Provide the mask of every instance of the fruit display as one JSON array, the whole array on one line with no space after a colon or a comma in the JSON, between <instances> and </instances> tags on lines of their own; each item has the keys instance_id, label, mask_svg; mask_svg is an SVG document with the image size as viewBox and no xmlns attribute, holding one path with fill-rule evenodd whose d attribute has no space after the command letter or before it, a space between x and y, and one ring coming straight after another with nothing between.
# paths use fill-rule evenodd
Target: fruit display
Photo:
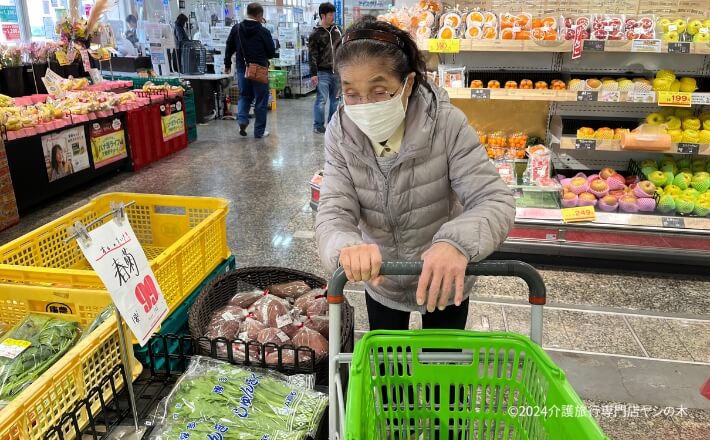
<instances>
[{"instance_id":1,"label":"fruit display","mask_svg":"<svg viewBox=\"0 0 710 440\"><path fill-rule=\"evenodd\" d=\"M488 11L474 10L466 15L466 38L473 39L496 39L498 36L498 19L495 13Z\"/></svg>"},{"instance_id":2,"label":"fruit display","mask_svg":"<svg viewBox=\"0 0 710 440\"><path fill-rule=\"evenodd\" d=\"M655 21L653 16L646 16L632 17L626 16L624 22L625 36L627 40L644 39L655 39Z\"/></svg>"},{"instance_id":3,"label":"fruit display","mask_svg":"<svg viewBox=\"0 0 710 440\"><path fill-rule=\"evenodd\" d=\"M600 14L596 15L593 15L591 21L591 40L622 40L626 39L624 16L623 15L607 14Z\"/></svg>"},{"instance_id":4,"label":"fruit display","mask_svg":"<svg viewBox=\"0 0 710 440\"><path fill-rule=\"evenodd\" d=\"M522 79L519 83L513 80L505 81L503 84L503 88L507 89L536 90L566 90L567 86L565 82L559 79L553 79L549 84L545 81L538 81L534 82L528 79ZM497 80L490 80L486 83L486 87L492 89L497 89L501 88L501 81ZM470 88L483 88L484 84L482 80L478 79L472 79L469 85Z\"/></svg>"},{"instance_id":5,"label":"fruit display","mask_svg":"<svg viewBox=\"0 0 710 440\"><path fill-rule=\"evenodd\" d=\"M580 127L576 133L576 137L580 139L587 139L610 140L618 140L622 139L623 135L629 131L629 129L623 128L616 128L602 127L596 130L592 128L588 127Z\"/></svg>"},{"instance_id":6,"label":"fruit display","mask_svg":"<svg viewBox=\"0 0 710 440\"><path fill-rule=\"evenodd\" d=\"M658 160L645 160L638 165L643 175L651 185L645 184L648 190L652 184L655 189L655 195L658 200L657 210L661 213L668 214L675 212L682 215L708 216L710 212L710 166L705 160L697 159L685 159L677 160L670 156L665 156Z\"/></svg>"},{"instance_id":7,"label":"fruit display","mask_svg":"<svg viewBox=\"0 0 710 440\"><path fill-rule=\"evenodd\" d=\"M575 29L578 28L582 35L581 37L584 41L590 39L591 33L591 21L589 17L585 16L566 16L562 22L561 37L565 40L573 40L575 36Z\"/></svg>"},{"instance_id":8,"label":"fruit display","mask_svg":"<svg viewBox=\"0 0 710 440\"><path fill-rule=\"evenodd\" d=\"M687 143L710 144L710 112L706 112L696 116L690 109L678 108L665 108L660 111L652 113L646 116L644 123L655 126L664 126L666 134L670 135L672 142L677 143L682 142Z\"/></svg>"},{"instance_id":9,"label":"fruit display","mask_svg":"<svg viewBox=\"0 0 710 440\"><path fill-rule=\"evenodd\" d=\"M568 89L572 91L619 91L629 93L649 92L653 90L653 85L648 79L639 77L631 79L624 77L616 78L602 77L601 79L593 78L585 79L574 78L569 81L568 85Z\"/></svg>"},{"instance_id":10,"label":"fruit display","mask_svg":"<svg viewBox=\"0 0 710 440\"><path fill-rule=\"evenodd\" d=\"M656 74L652 82L654 92L655 91L666 91L691 93L697 91L698 89L696 78L686 77L677 78L673 70L659 70Z\"/></svg>"},{"instance_id":11,"label":"fruit display","mask_svg":"<svg viewBox=\"0 0 710 440\"><path fill-rule=\"evenodd\" d=\"M657 20L656 27L656 33L659 34L661 39L666 42L677 42L681 41L690 42L705 43L710 42L710 19L706 18L704 19L696 18L688 19L676 17L662 17Z\"/></svg>"},{"instance_id":12,"label":"fruit display","mask_svg":"<svg viewBox=\"0 0 710 440\"><path fill-rule=\"evenodd\" d=\"M655 207L654 195L656 188L652 188L633 177L625 177L611 168L604 168L597 174L587 175L581 172L571 178L560 176L556 177L562 186L562 198L561 203L563 207L594 206L604 212L614 212L618 209L623 212L633 213L641 211L653 211Z\"/></svg>"},{"instance_id":13,"label":"fruit display","mask_svg":"<svg viewBox=\"0 0 710 440\"><path fill-rule=\"evenodd\" d=\"M81 91L79 92L67 92L63 97L55 99L47 98L46 101L28 105L17 105L17 98L14 105L0 107L0 126L3 126L8 133L9 138L13 139L17 137L28 136L60 128L74 123L111 115L114 109L124 112L129 104L137 106L148 104L147 99L139 100L133 91L117 94L105 92ZM7 99L0 98L3 103L9 103Z\"/></svg>"}]
</instances>

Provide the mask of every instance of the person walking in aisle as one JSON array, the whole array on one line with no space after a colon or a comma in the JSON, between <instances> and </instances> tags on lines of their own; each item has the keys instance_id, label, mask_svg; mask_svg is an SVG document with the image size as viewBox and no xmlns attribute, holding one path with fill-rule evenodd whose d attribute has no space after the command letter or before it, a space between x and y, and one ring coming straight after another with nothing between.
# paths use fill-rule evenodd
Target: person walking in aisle
<instances>
[{"instance_id":1,"label":"person walking in aisle","mask_svg":"<svg viewBox=\"0 0 710 440\"><path fill-rule=\"evenodd\" d=\"M311 34L308 42L310 71L312 76L311 83L316 89L316 100L314 106L314 132L321 134L325 133L325 126L330 120L337 108L338 100L339 81L334 69L334 61L335 53L342 38L341 30L334 24L336 7L330 3L320 3L319 8L320 25L315 28ZM326 100L330 101L327 122L324 113Z\"/></svg>"},{"instance_id":2,"label":"person walking in aisle","mask_svg":"<svg viewBox=\"0 0 710 440\"><path fill-rule=\"evenodd\" d=\"M468 311L468 294L475 280L464 278L467 263L487 258L504 241L514 222L515 204L513 195L488 159L486 151L464 113L452 105L445 90L426 81L426 64L409 33L372 17L366 17L348 29L336 54L335 65L342 85L344 105L338 108L325 136L325 167L315 228L318 250L326 271L332 273L338 265L342 266L349 281L366 281L366 303L370 329L407 330L410 311L421 311L424 328L464 329ZM423 271L420 277L382 277L379 272L383 260L423 260Z\"/></svg>"},{"instance_id":3,"label":"person walking in aisle","mask_svg":"<svg viewBox=\"0 0 710 440\"><path fill-rule=\"evenodd\" d=\"M177 17L175 21L173 30L175 42L177 59L176 65L179 72L183 72L182 59L182 43L190 40L187 30L186 31L185 26L188 22L188 17L184 14L180 13Z\"/></svg>"},{"instance_id":4,"label":"person walking in aisle","mask_svg":"<svg viewBox=\"0 0 710 440\"><path fill-rule=\"evenodd\" d=\"M233 26L227 40L224 62L226 74L231 74L231 57L235 53L238 88L239 86L238 116L237 121L239 125L241 137L247 135L246 129L249 123L249 111L253 102L255 115L254 134L255 138L262 138L270 135L266 128L269 93L269 85L245 78L246 67L247 63L254 63L268 68L270 59L275 57L276 49L270 32L261 24L265 23L263 7L258 3L250 3L247 7L247 18Z\"/></svg>"}]
</instances>

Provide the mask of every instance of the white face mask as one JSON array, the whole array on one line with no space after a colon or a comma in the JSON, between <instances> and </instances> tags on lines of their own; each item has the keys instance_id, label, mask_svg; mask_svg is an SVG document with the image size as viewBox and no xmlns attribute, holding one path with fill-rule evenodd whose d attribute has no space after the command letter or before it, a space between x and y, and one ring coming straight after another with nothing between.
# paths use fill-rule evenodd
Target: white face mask
<instances>
[{"instance_id":1,"label":"white face mask","mask_svg":"<svg viewBox=\"0 0 710 440\"><path fill-rule=\"evenodd\" d=\"M387 141L404 120L406 115L404 106L401 98L407 84L408 78L407 78L399 94L392 98L386 101L363 104L351 105L344 104L344 111L360 130L368 136L373 141L378 143Z\"/></svg>"}]
</instances>

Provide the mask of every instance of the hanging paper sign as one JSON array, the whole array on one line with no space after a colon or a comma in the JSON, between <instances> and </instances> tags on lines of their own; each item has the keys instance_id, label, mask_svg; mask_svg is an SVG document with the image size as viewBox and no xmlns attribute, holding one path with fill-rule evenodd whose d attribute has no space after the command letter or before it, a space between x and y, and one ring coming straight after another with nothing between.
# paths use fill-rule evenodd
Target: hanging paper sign
<instances>
[{"instance_id":1,"label":"hanging paper sign","mask_svg":"<svg viewBox=\"0 0 710 440\"><path fill-rule=\"evenodd\" d=\"M20 41L20 33L19 24L1 24L2 33L7 41Z\"/></svg>"},{"instance_id":2,"label":"hanging paper sign","mask_svg":"<svg viewBox=\"0 0 710 440\"><path fill-rule=\"evenodd\" d=\"M87 260L106 286L117 309L126 322L141 346L144 346L168 313L168 307L148 260L127 218L123 218L121 222L114 220L108 222L89 232L89 241L80 238L77 241Z\"/></svg>"},{"instance_id":3,"label":"hanging paper sign","mask_svg":"<svg viewBox=\"0 0 710 440\"><path fill-rule=\"evenodd\" d=\"M175 138L185 133L185 118L181 101L179 101L173 104L161 105L161 120L163 139L165 141Z\"/></svg>"},{"instance_id":4,"label":"hanging paper sign","mask_svg":"<svg viewBox=\"0 0 710 440\"><path fill-rule=\"evenodd\" d=\"M5 22L18 22L17 10L14 5L10 6L6 5L0 5L0 21Z\"/></svg>"}]
</instances>

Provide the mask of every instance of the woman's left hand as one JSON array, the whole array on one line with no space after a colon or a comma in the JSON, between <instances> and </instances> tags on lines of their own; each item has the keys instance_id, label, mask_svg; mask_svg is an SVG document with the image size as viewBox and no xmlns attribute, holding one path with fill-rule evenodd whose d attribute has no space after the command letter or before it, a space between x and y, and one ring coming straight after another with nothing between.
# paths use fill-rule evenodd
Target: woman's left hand
<instances>
[{"instance_id":1,"label":"woman's left hand","mask_svg":"<svg viewBox=\"0 0 710 440\"><path fill-rule=\"evenodd\" d=\"M422 256L423 268L416 293L417 304L422 305L426 304L428 312L432 312L438 307L441 311L447 306L451 293L453 284L455 291L454 304L458 306L463 300L465 272L468 262L465 256L453 246L444 242L439 242L432 245Z\"/></svg>"}]
</instances>

